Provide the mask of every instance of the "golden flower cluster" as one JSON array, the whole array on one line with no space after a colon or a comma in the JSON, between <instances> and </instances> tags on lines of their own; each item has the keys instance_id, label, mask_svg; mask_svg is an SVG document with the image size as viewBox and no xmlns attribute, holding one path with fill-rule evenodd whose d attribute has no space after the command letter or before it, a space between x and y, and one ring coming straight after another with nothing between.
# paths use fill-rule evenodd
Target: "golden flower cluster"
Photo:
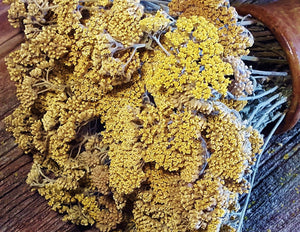
<instances>
[{"instance_id":1,"label":"golden flower cluster","mask_svg":"<svg viewBox=\"0 0 300 232\"><path fill-rule=\"evenodd\" d=\"M149 167L146 171L148 178L149 186L145 189L139 189L133 211L136 227L138 231L168 231L172 230L177 231L196 231L200 229L207 231L217 231L221 223L221 217L225 216L229 195L229 191L223 188L222 181L212 175L208 172L201 178L192 183L188 183L182 180L178 174L174 174L161 170L157 170L153 167ZM208 197L213 194L215 197Z\"/></svg>"},{"instance_id":2,"label":"golden flower cluster","mask_svg":"<svg viewBox=\"0 0 300 232\"><path fill-rule=\"evenodd\" d=\"M209 140L208 145L207 143L209 149L212 153L208 160L208 164L213 175L220 178L225 181L225 186L227 186L230 191L242 193L247 190L248 184L244 177L246 175L254 161L255 154L258 152L257 148L257 144L262 145L262 139L260 135L251 128L246 128L235 114L234 110L230 111L222 109L224 105L215 107L219 109L219 114L211 117L209 117L206 130L206 136ZM254 141L257 143L250 143Z\"/></svg>"},{"instance_id":3,"label":"golden flower cluster","mask_svg":"<svg viewBox=\"0 0 300 232\"><path fill-rule=\"evenodd\" d=\"M9 19L14 26L22 25L27 39L19 50L13 52L6 60L11 77L16 83L20 105L6 120L8 130L13 133L20 148L33 155L34 162L26 182L47 199L51 207L64 215L64 220L83 225L94 225L101 231L218 231L227 227L225 220L237 200L235 196L248 190L249 184L244 178L254 161L254 154L260 151L262 139L259 133L251 127L246 127L239 116L238 110L246 103L228 99L226 93L240 84L246 84L239 91L246 95L252 90L246 66L239 62L239 56L244 54L249 41L241 33L241 28L237 26L233 8L226 8L225 1L173 1L170 5L170 12L181 16L173 18L161 10L152 13L144 12L144 7L139 0L52 0L30 0L26 1L5 1L11 3ZM200 13L192 6L202 7ZM241 66L246 73L238 72Z\"/></svg>"},{"instance_id":4,"label":"golden flower cluster","mask_svg":"<svg viewBox=\"0 0 300 232\"><path fill-rule=\"evenodd\" d=\"M198 99L202 99L206 100L213 96L213 91L216 91L223 95L226 95L228 85L231 81L224 76L232 74L232 69L230 64L222 61L223 46L218 43L219 39L216 28L210 23L202 17L193 16L189 18L181 17L176 21L176 29L166 33L162 45L172 52L168 54L163 53L162 51L156 52L150 62L155 64L152 68L147 70L149 77L149 84L154 86L161 91L171 95L177 92L183 92L192 93ZM160 62L162 58L165 62Z\"/></svg>"},{"instance_id":5,"label":"golden flower cluster","mask_svg":"<svg viewBox=\"0 0 300 232\"><path fill-rule=\"evenodd\" d=\"M220 38L220 42L224 47L224 52L225 56L238 56L245 55L249 52L245 49L248 47L253 45L253 40L249 32L243 27L237 24L237 13L234 7L229 6L229 1L225 0L172 0L169 5L170 11L170 15L179 15L187 17L190 17L195 15L204 17L210 22L215 25L218 30L218 34Z\"/></svg>"}]
</instances>

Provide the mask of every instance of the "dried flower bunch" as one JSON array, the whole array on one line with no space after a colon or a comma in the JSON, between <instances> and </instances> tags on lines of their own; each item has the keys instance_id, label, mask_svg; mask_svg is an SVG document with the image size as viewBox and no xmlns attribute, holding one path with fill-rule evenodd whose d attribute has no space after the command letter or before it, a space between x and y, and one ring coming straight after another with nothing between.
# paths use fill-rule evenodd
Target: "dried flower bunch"
<instances>
[{"instance_id":1,"label":"dried flower bunch","mask_svg":"<svg viewBox=\"0 0 300 232\"><path fill-rule=\"evenodd\" d=\"M249 183L245 178L250 172L250 167L255 161L255 154L259 152L263 142L261 134L241 119L239 112L247 103L237 99L252 94L253 88L249 71L241 59L253 42L247 30L238 24L236 10L225 0L176 0L169 3L169 13L162 10L149 10L149 6L161 1L117 0L34 0L14 1L6 0L10 3L9 18L12 25L23 27L26 38L20 49L10 54L7 63L11 78L16 84L20 105L6 120L8 130L13 133L20 148L33 155L34 162L26 182L46 198L51 208L65 215L64 219L80 225L94 225L101 231L229 231L229 213L237 208L237 196L248 191Z\"/></svg>"}]
</instances>

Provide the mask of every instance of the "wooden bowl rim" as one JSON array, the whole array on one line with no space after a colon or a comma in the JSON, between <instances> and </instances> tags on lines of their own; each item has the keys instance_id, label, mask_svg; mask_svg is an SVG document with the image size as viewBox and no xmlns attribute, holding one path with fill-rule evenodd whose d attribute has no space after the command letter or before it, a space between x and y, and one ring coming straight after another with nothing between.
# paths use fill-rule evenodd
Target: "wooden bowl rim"
<instances>
[{"instance_id":1,"label":"wooden bowl rim","mask_svg":"<svg viewBox=\"0 0 300 232\"><path fill-rule=\"evenodd\" d=\"M297 20L299 20L300 24L300 1L296 0L286 0L262 5L247 4L237 7L238 14L245 15L250 14L255 18L263 23L267 27L268 27L275 37L283 49L287 57L292 78L292 86L293 90L291 102L287 112L284 120L281 124L277 130L277 133L282 133L287 131L293 128L300 118L300 27L295 26L293 29L288 22L282 20L282 17L293 16L293 14L289 14L289 11L295 11L299 12Z\"/></svg>"}]
</instances>

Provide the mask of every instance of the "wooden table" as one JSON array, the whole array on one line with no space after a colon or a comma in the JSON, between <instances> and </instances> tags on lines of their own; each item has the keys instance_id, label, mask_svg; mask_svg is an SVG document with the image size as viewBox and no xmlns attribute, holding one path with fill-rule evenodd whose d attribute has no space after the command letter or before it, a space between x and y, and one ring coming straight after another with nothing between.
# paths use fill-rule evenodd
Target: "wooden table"
<instances>
[{"instance_id":1,"label":"wooden table","mask_svg":"<svg viewBox=\"0 0 300 232\"><path fill-rule=\"evenodd\" d=\"M4 5L0 1L0 232L49 232L67 232L88 231L91 229L76 226L62 221L62 216L53 211L47 204L43 197L34 192L30 191L29 186L25 182L27 173L29 172L32 162L32 156L23 154L14 142L14 138L10 134L5 131L4 118L11 113L18 104L15 94L15 89L14 85L10 80L5 66L4 57L11 51L17 48L22 40L23 36L18 29L14 29L10 27L6 19L8 6ZM252 193L249 208L246 214L246 219L244 225L244 231L265 232L296 232L300 231L300 126L299 122L294 129L280 136L274 136L262 158L259 170Z\"/></svg>"}]
</instances>

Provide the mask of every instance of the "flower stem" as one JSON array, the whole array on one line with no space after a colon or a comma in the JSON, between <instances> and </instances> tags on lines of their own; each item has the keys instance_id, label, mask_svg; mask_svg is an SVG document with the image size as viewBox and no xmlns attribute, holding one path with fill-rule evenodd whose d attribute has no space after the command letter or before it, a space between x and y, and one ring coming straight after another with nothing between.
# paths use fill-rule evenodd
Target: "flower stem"
<instances>
[{"instance_id":1,"label":"flower stem","mask_svg":"<svg viewBox=\"0 0 300 232\"><path fill-rule=\"evenodd\" d=\"M276 86L272 88L267 91L266 91L261 94L253 96L245 97L238 98L237 100L245 101L254 100L258 99L267 95L274 92L275 91L280 87Z\"/></svg>"}]
</instances>

